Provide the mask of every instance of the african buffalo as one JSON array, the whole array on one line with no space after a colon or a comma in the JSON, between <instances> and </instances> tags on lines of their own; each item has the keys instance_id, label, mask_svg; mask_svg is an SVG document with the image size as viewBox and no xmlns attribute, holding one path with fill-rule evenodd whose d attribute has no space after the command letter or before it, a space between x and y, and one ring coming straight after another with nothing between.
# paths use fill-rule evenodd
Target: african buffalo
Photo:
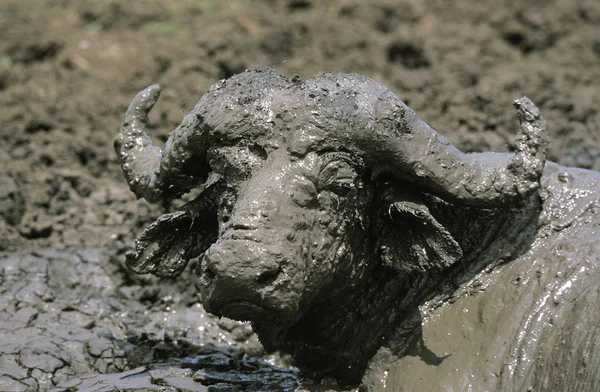
<instances>
[{"instance_id":1,"label":"african buffalo","mask_svg":"<svg viewBox=\"0 0 600 392\"><path fill-rule=\"evenodd\" d=\"M167 201L201 185L201 194L178 211L162 216L141 234L127 262L135 272L174 277L184 269L189 259L200 256L198 283L206 309L215 314L251 322L266 349L289 351L302 371L313 377L332 376L345 385L361 385L362 390L427 391L544 391L600 391L600 213L600 173L561 166L545 161L548 138L545 124L537 107L525 97L514 101L521 130L515 143L516 153L462 153L432 129L382 84L356 74L327 74L311 80L287 79L269 68L243 73L214 84L171 134L163 150L153 146L144 129L148 114L161 92L156 84L139 93L131 104L114 144L127 181L135 194L152 202Z\"/></svg>"}]
</instances>

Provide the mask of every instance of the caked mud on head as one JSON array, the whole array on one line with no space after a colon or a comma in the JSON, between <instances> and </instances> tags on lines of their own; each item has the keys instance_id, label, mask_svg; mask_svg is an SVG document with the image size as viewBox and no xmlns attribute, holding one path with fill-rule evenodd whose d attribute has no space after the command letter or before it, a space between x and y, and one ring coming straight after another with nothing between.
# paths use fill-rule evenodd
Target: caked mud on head
<instances>
[{"instance_id":1,"label":"caked mud on head","mask_svg":"<svg viewBox=\"0 0 600 392\"><path fill-rule=\"evenodd\" d=\"M200 286L205 307L211 312L237 319L263 322L267 320L283 327L296 321L308 307L324 293L332 294L360 281L368 264L362 262L369 248L370 236L368 232L371 188L363 183L364 168L346 152L310 152L304 155L293 154L286 147L264 152L267 158L236 188L232 186L219 209L219 239L205 251L201 265ZM224 147L219 155L220 162L212 161L218 171L232 163L229 159L239 159L239 148Z\"/></svg>"},{"instance_id":2,"label":"caked mud on head","mask_svg":"<svg viewBox=\"0 0 600 392\"><path fill-rule=\"evenodd\" d=\"M199 185L205 186L202 194L179 211L162 216L137 239L136 251L129 255L128 265L136 272L168 276L178 275L191 257L201 256L199 283L205 307L216 314L269 326L269 336L260 336L268 349L280 347L285 331L320 304L347 300L351 292L367 285L371 270L382 266L399 275L442 271L463 258L463 250L450 231L427 207L423 194L454 205L487 208L514 206L536 192L544 165L547 140L545 125L536 107L526 97L514 102L521 125L514 155L500 154L493 159L479 159L477 155L463 154L435 132L387 88L370 79L353 74L328 74L307 81L289 80L270 69L246 72L215 84L170 135L163 151L153 146L144 129L148 113L158 98L159 86L152 86L138 94L131 104L114 144L126 178L135 195L154 202L174 198Z\"/></svg>"}]
</instances>

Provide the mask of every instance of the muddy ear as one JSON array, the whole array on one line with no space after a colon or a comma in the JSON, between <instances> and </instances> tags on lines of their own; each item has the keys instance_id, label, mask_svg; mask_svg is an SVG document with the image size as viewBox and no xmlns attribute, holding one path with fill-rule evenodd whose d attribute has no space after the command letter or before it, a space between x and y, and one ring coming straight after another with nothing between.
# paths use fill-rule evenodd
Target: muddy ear
<instances>
[{"instance_id":1,"label":"muddy ear","mask_svg":"<svg viewBox=\"0 0 600 392\"><path fill-rule=\"evenodd\" d=\"M396 194L387 211L382 212L387 216L382 216L381 230L378 240L378 248L380 257L383 264L401 273L424 272L440 270L451 265L461 258L463 254L459 245L447 229L435 219L425 204L417 197L405 195L400 196Z\"/></svg>"},{"instance_id":2,"label":"muddy ear","mask_svg":"<svg viewBox=\"0 0 600 392\"><path fill-rule=\"evenodd\" d=\"M202 194L194 200L185 205L178 211L163 215L147 227L136 239L135 250L126 254L126 264L133 272L140 274L150 273L159 277L173 278L181 274L187 265L189 259L199 256L203 252L216 240L217 232L216 215L211 211L211 207L206 197Z\"/></svg>"}]
</instances>

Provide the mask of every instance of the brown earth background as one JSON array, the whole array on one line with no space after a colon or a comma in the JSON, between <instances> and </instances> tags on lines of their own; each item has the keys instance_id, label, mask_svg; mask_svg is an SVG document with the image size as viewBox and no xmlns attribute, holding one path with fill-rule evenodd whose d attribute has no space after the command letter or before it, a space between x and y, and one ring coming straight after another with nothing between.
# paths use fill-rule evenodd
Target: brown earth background
<instances>
[{"instance_id":1,"label":"brown earth background","mask_svg":"<svg viewBox=\"0 0 600 392\"><path fill-rule=\"evenodd\" d=\"M142 227L174 206L159 206L136 200L124 181L112 145L127 106L137 92L154 82L163 85L163 95L151 114L149 130L159 145L214 82L250 68L273 66L283 75L307 78L331 71L357 72L386 84L427 122L464 151L510 151L518 127L511 100L526 94L534 100L548 121L551 137L550 160L600 171L600 0L461 0L370 0L181 0L177 1L57 0L0 0L0 252L0 297L0 390L76 390L86 383L77 376L119 372L178 356L223 361L240 369L256 369L251 357L242 354L264 355L248 325L212 318L201 309L190 276L168 284L133 276L122 267L123 254ZM202 390L196 380L206 381L207 374L178 376L180 362L170 382L186 384L181 390ZM119 390L119 378L105 382L113 386L103 389L93 377L94 390ZM273 383L293 382L295 375L284 374ZM163 374L156 367L150 371L153 382ZM208 355L203 342L213 342Z\"/></svg>"},{"instance_id":2,"label":"brown earth background","mask_svg":"<svg viewBox=\"0 0 600 392\"><path fill-rule=\"evenodd\" d=\"M467 0L452 2L441 0L365 1L355 0L315 1L305 0L186 0L174 1L58 0L54 1L6 0L0 1L0 213L0 249L78 246L110 246L116 241L128 241L145 224L165 210L134 199L123 179L111 144L130 99L148 84L161 83L164 92L151 117L150 129L156 142L161 143L213 82L250 68L272 66L284 75L308 78L330 71L357 72L386 84L427 122L465 151L510 151L517 124L510 101L526 94L540 107L549 124L551 136L550 158L563 164L600 170L600 2L596 0L497 1Z\"/></svg>"}]
</instances>

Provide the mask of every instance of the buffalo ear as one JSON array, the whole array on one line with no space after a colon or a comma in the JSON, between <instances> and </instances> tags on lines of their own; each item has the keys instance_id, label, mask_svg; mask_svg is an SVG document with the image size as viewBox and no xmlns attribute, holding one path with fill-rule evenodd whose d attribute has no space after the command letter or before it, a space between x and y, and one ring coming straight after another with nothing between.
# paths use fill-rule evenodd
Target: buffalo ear
<instances>
[{"instance_id":1,"label":"buffalo ear","mask_svg":"<svg viewBox=\"0 0 600 392\"><path fill-rule=\"evenodd\" d=\"M160 277L174 277L180 274L188 264L187 250L193 246L193 237L188 229L193 223L191 216L184 211L179 211L163 215L145 229L136 239L136 251L127 253L126 266L137 274L151 273Z\"/></svg>"},{"instance_id":2,"label":"buffalo ear","mask_svg":"<svg viewBox=\"0 0 600 392\"><path fill-rule=\"evenodd\" d=\"M383 264L399 272L404 273L438 271L453 264L463 256L462 249L447 229L436 220L422 200L417 196L396 193L387 211L383 211L383 221L380 226L381 231L378 240L378 246L379 254Z\"/></svg>"},{"instance_id":3,"label":"buffalo ear","mask_svg":"<svg viewBox=\"0 0 600 392\"><path fill-rule=\"evenodd\" d=\"M202 254L216 239L218 230L216 216L211 210L210 205L204 195L200 194L197 198L184 205L181 210L162 215L145 229L137 238L135 244L135 250L126 254L126 266L134 272L140 274L150 273L159 277L173 278L181 274L187 265L189 260Z\"/></svg>"}]
</instances>

